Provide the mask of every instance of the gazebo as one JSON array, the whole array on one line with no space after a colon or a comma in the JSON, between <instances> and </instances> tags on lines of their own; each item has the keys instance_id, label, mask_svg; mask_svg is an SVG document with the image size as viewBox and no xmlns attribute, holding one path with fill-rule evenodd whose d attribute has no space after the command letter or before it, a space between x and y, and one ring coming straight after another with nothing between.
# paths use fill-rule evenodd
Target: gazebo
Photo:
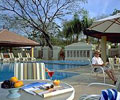
<instances>
[{"instance_id":1,"label":"gazebo","mask_svg":"<svg viewBox=\"0 0 120 100\"><path fill-rule=\"evenodd\" d=\"M39 46L40 44L34 41L22 36L17 34L13 32L8 31L7 29L4 29L0 31L0 48L3 47L9 47L11 52L13 46L14 47L22 47L31 46L31 54L33 58L34 55L34 48L35 46Z\"/></svg>"}]
</instances>

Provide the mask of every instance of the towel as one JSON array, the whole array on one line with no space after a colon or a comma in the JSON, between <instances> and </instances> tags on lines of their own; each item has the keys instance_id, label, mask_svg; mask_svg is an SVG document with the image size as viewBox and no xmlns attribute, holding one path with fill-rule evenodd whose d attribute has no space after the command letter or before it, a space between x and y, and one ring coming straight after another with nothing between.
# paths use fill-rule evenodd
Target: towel
<instances>
[{"instance_id":1,"label":"towel","mask_svg":"<svg viewBox=\"0 0 120 100\"><path fill-rule=\"evenodd\" d=\"M108 89L106 90L102 90L100 100L120 100L120 92L116 91L118 90L112 89Z\"/></svg>"}]
</instances>

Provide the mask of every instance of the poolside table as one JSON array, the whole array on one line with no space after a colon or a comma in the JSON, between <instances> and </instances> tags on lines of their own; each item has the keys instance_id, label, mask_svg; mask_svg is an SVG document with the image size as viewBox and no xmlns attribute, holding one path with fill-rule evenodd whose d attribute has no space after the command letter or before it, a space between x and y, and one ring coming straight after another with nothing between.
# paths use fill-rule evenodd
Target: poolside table
<instances>
[{"instance_id":1,"label":"poolside table","mask_svg":"<svg viewBox=\"0 0 120 100\"><path fill-rule=\"evenodd\" d=\"M19 98L11 99L7 98L8 92L9 94L8 89L2 89L0 86L0 100L73 100L74 98L75 91L73 87L71 85L64 83L61 82L60 86L61 85L67 87L73 88L73 91L66 93L55 96L50 97L46 98L43 98L38 95L33 95L21 90L20 92L21 96ZM40 81L36 80L24 80L24 84L26 84L34 82L51 82L47 80L38 80ZM0 85L1 87L1 82Z\"/></svg>"}]
</instances>

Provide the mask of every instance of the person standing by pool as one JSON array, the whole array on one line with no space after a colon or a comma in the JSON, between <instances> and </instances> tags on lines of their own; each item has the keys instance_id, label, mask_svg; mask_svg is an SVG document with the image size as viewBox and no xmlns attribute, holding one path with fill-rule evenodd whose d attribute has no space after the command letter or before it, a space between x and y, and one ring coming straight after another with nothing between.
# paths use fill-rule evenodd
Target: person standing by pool
<instances>
[{"instance_id":1,"label":"person standing by pool","mask_svg":"<svg viewBox=\"0 0 120 100\"><path fill-rule=\"evenodd\" d=\"M111 79L115 82L113 83L116 84L117 80L112 69L108 66L108 61L105 65L104 63L100 56L100 52L99 51L95 51L94 56L92 59L92 65L98 68L95 69L95 71L99 71L101 69L98 67L103 67L103 69L110 78Z\"/></svg>"},{"instance_id":2,"label":"person standing by pool","mask_svg":"<svg viewBox=\"0 0 120 100\"><path fill-rule=\"evenodd\" d=\"M63 47L60 51L60 57L63 61L65 58L65 53Z\"/></svg>"}]
</instances>

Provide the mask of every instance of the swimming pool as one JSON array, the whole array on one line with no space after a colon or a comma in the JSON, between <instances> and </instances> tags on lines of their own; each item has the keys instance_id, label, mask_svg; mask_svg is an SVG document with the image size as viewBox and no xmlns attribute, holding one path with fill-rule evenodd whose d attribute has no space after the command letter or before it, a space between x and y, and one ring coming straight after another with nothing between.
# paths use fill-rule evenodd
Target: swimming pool
<instances>
[{"instance_id":1,"label":"swimming pool","mask_svg":"<svg viewBox=\"0 0 120 100\"><path fill-rule=\"evenodd\" d=\"M59 65L57 64L62 65L73 65L84 66L89 64L89 61L87 60L74 61L60 60L51 60L53 61L47 60L49 61L37 61L39 62L43 62L47 64L55 64Z\"/></svg>"},{"instance_id":2,"label":"swimming pool","mask_svg":"<svg viewBox=\"0 0 120 100\"><path fill-rule=\"evenodd\" d=\"M67 64L53 63L52 61L48 61L51 63L49 63L46 61L41 61L44 62L46 67L51 70L55 70L55 74L53 76L53 80L56 79L62 80L63 79L77 75L79 75L78 73L64 72L59 71L61 70L71 68L81 67L80 66L80 64L75 64L77 65L73 64ZM14 63L0 63L0 81L6 80L11 78L9 77L12 77L14 74ZM49 76L46 74L47 79L49 79ZM85 64L86 66L86 63Z\"/></svg>"}]
</instances>

